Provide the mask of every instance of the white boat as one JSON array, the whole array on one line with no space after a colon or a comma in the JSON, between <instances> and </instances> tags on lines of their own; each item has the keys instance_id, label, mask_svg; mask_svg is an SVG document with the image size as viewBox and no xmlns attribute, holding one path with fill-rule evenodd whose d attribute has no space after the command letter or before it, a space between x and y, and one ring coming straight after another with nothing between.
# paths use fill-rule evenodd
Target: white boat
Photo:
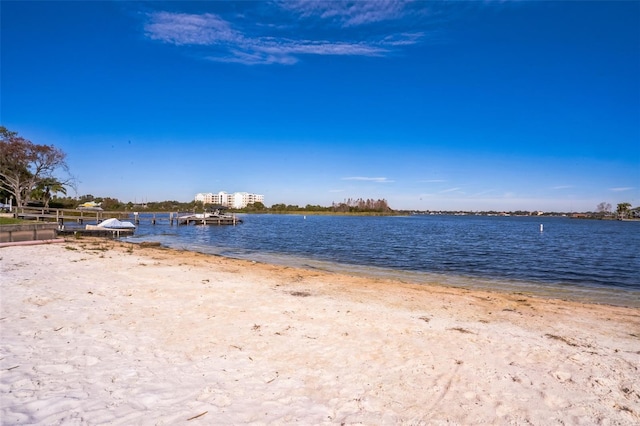
<instances>
[{"instance_id":1,"label":"white boat","mask_svg":"<svg viewBox=\"0 0 640 426\"><path fill-rule=\"evenodd\" d=\"M128 221L121 221L115 218L107 219L96 225L86 225L86 230L131 230L135 229L135 225Z\"/></svg>"},{"instance_id":2,"label":"white boat","mask_svg":"<svg viewBox=\"0 0 640 426\"><path fill-rule=\"evenodd\" d=\"M235 215L223 213L220 209L213 209L212 211L201 213L193 213L177 216L178 224L188 224L192 223L201 224L233 224L242 223L242 220L236 217Z\"/></svg>"}]
</instances>

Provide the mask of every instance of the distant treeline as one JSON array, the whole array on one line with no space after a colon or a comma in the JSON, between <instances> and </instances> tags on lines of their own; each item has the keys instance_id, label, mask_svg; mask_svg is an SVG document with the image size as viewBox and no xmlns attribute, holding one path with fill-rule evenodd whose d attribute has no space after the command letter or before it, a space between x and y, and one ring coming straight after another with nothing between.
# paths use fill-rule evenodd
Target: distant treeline
<instances>
[{"instance_id":1,"label":"distant treeline","mask_svg":"<svg viewBox=\"0 0 640 426\"><path fill-rule=\"evenodd\" d=\"M249 205L242 209L229 209L234 212L255 213L288 213L349 214L381 215L396 214L445 215L520 216L568 216L577 218L598 219L614 219L618 218L633 219L640 219L640 207L630 208L630 204L622 203L617 207L627 207L623 212L616 212L600 209L596 212L544 212L519 210L513 211L473 211L413 210L395 210L390 207L385 199L354 199L350 198L338 203L334 202L331 206L324 206L307 204L303 206L280 203L268 207L259 202ZM101 208L106 211L141 211L166 212L188 212L197 211L201 212L216 207L211 205L205 205L201 202L192 201L188 202L169 201L138 203L130 202L126 203L114 198L106 197L98 197L88 194L76 198L68 197L53 197L49 203L50 208L76 209L79 204L92 201L101 203ZM28 204L41 206L42 202L35 201Z\"/></svg>"},{"instance_id":2,"label":"distant treeline","mask_svg":"<svg viewBox=\"0 0 640 426\"><path fill-rule=\"evenodd\" d=\"M108 211L133 211L140 210L173 212L178 211L201 211L213 207L196 201L187 202L169 201L138 203L124 203L117 199L108 197L98 197L88 194L76 198L68 197L53 197L49 204L49 208L65 208L72 209L83 203L90 202L99 202L102 209ZM237 212L258 213L315 212L340 213L374 213L385 214L395 212L389 206L385 199L354 199L350 198L338 203L334 202L328 207L308 204L303 207L297 205L275 204L269 207L260 202L249 205L242 209L229 209Z\"/></svg>"},{"instance_id":3,"label":"distant treeline","mask_svg":"<svg viewBox=\"0 0 640 426\"><path fill-rule=\"evenodd\" d=\"M349 198L339 203L334 202L331 206L326 207L324 206L307 204L304 208L297 205L273 204L270 209L265 208L263 209L275 212L294 212L298 211L311 212L323 212L346 213L391 213L395 211L390 208L386 200L382 199L375 200L371 199L353 199ZM256 203L247 207L251 211L256 211L260 206L255 206L262 203Z\"/></svg>"},{"instance_id":4,"label":"distant treeline","mask_svg":"<svg viewBox=\"0 0 640 426\"><path fill-rule=\"evenodd\" d=\"M76 209L78 205L88 202L93 202L100 203L100 207L106 211L133 211L140 210L173 212L178 211L192 211L195 209L202 209L202 203L193 201L189 202L181 202L173 200L167 201L155 202L137 203L129 202L125 203L115 198L107 197L99 197L88 194L76 198L70 197L53 197L49 203L50 208ZM38 203L29 203L33 205Z\"/></svg>"}]
</instances>

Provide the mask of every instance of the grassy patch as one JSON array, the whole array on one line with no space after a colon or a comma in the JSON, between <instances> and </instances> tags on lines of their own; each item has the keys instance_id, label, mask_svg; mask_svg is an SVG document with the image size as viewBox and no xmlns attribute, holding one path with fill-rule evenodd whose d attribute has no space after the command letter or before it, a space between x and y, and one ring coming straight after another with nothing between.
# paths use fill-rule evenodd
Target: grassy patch
<instances>
[{"instance_id":1,"label":"grassy patch","mask_svg":"<svg viewBox=\"0 0 640 426\"><path fill-rule=\"evenodd\" d=\"M24 220L19 219L4 217L0 217L0 225L11 225L27 223L29 222Z\"/></svg>"}]
</instances>

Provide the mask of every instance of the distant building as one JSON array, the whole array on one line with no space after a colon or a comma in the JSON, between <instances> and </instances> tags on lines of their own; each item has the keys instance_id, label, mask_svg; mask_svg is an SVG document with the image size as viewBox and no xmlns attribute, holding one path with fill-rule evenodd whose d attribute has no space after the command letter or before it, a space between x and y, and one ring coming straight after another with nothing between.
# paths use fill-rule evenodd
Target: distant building
<instances>
[{"instance_id":1,"label":"distant building","mask_svg":"<svg viewBox=\"0 0 640 426\"><path fill-rule=\"evenodd\" d=\"M245 192L227 193L223 191L216 193L199 193L195 195L195 200L203 203L204 204L210 204L221 205L226 207L239 209L251 204L258 202L264 203L264 195L254 194Z\"/></svg>"}]
</instances>

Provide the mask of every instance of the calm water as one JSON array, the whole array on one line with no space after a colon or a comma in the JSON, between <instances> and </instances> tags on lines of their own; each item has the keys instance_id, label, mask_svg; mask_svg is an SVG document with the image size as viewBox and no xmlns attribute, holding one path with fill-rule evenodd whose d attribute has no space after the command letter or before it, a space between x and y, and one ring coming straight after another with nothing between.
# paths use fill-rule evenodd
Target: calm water
<instances>
[{"instance_id":1,"label":"calm water","mask_svg":"<svg viewBox=\"0 0 640 426\"><path fill-rule=\"evenodd\" d=\"M577 220L564 218L448 216L368 217L280 215L243 215L244 224L236 226L169 226L167 216L154 225L144 218L131 241L157 241L169 247L239 258L296 266L301 266L366 275L393 277L412 282L442 282L449 285L480 288L490 288L629 306L640 306L640 222Z\"/></svg>"}]
</instances>

